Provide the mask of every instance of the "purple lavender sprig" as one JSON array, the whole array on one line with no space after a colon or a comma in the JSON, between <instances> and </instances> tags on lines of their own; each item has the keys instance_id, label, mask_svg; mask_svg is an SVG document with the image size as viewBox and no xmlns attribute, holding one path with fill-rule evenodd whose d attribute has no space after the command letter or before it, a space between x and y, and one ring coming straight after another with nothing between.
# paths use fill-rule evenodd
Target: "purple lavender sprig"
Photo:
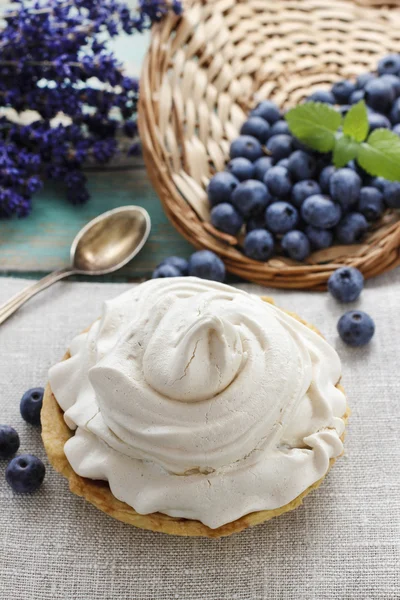
<instances>
[{"instance_id":1,"label":"purple lavender sprig","mask_svg":"<svg viewBox=\"0 0 400 600\"><path fill-rule=\"evenodd\" d=\"M89 198L82 166L88 159L101 164L107 163L118 151L117 136L121 133L133 139L128 154L138 153L136 116L139 87L137 79L124 76L122 66L107 46L107 41L122 32L130 34L148 29L154 21L159 21L171 10L177 15L182 11L181 3L176 0L139 0L139 12L131 11L125 3L118 0L38 0L31 2L19 0L16 9L6 10L3 16L6 23L0 38L0 108L13 108L19 113L27 109L37 111L39 118L29 125L16 124L5 116L0 119L0 217L25 216L30 212L32 195L41 188L43 176L66 182L68 200L75 204L83 203ZM53 119L61 113L69 118L70 125L54 125Z\"/></svg>"}]
</instances>

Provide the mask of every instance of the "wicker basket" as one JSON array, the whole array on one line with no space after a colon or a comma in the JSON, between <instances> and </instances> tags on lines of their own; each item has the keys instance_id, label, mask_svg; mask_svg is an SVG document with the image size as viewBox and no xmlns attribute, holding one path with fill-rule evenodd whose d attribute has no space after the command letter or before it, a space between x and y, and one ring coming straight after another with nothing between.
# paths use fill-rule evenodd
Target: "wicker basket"
<instances>
[{"instance_id":1,"label":"wicker basket","mask_svg":"<svg viewBox=\"0 0 400 600\"><path fill-rule=\"evenodd\" d=\"M390 4L377 0L340 1L324 0L186 0L183 18L170 17L153 28L151 46L145 61L141 81L140 110L140 131L148 173L169 218L178 231L198 248L209 248L222 257L229 271L246 279L271 287L323 289L332 270L344 264L357 266L368 279L400 264L400 217L396 211L388 211L361 245L337 246L313 253L304 264L277 256L264 263L249 260L241 251L242 236L236 238L217 231L210 223L206 187L211 175L225 167L231 140L235 138L250 109L261 99L271 98L284 108L292 106L317 89L328 88L334 81L374 69L379 58L390 52L400 52L400 0Z\"/></svg>"}]
</instances>

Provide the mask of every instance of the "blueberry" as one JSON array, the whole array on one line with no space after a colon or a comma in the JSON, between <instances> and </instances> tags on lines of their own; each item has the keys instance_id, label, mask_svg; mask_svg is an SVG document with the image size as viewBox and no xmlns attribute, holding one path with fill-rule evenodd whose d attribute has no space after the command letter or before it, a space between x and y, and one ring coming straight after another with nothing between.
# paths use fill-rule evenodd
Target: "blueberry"
<instances>
[{"instance_id":1,"label":"blueberry","mask_svg":"<svg viewBox=\"0 0 400 600\"><path fill-rule=\"evenodd\" d=\"M351 105L356 104L361 100L364 98L364 90L358 89L351 93L351 95L349 101Z\"/></svg>"},{"instance_id":2,"label":"blueberry","mask_svg":"<svg viewBox=\"0 0 400 600\"><path fill-rule=\"evenodd\" d=\"M290 135L284 134L280 134L272 136L268 139L266 146L271 154L274 161L277 162L282 159L287 158L291 153L293 149L293 139Z\"/></svg>"},{"instance_id":3,"label":"blueberry","mask_svg":"<svg viewBox=\"0 0 400 600\"><path fill-rule=\"evenodd\" d=\"M362 188L360 192L359 202L358 207L359 212L365 216L368 221L374 221L380 218L384 210L384 206L383 195L381 191L374 187L367 186Z\"/></svg>"},{"instance_id":4,"label":"blueberry","mask_svg":"<svg viewBox=\"0 0 400 600\"><path fill-rule=\"evenodd\" d=\"M273 166L273 162L272 157L267 156L263 156L254 162L254 178L258 180L263 181L265 175L268 170Z\"/></svg>"},{"instance_id":5,"label":"blueberry","mask_svg":"<svg viewBox=\"0 0 400 600\"><path fill-rule=\"evenodd\" d=\"M385 185L387 182L387 180L382 177L374 177L372 181L372 186L377 188L378 189L383 192L384 190Z\"/></svg>"},{"instance_id":6,"label":"blueberry","mask_svg":"<svg viewBox=\"0 0 400 600\"><path fill-rule=\"evenodd\" d=\"M299 181L308 179L312 179L316 172L316 160L309 154L301 150L296 150L290 155L289 160L288 168L289 172L293 179Z\"/></svg>"},{"instance_id":7,"label":"blueberry","mask_svg":"<svg viewBox=\"0 0 400 600\"><path fill-rule=\"evenodd\" d=\"M0 459L5 459L9 458L15 454L18 450L20 443L19 436L16 430L10 426L6 425L0 425Z\"/></svg>"},{"instance_id":8,"label":"blueberry","mask_svg":"<svg viewBox=\"0 0 400 600\"><path fill-rule=\"evenodd\" d=\"M247 233L256 229L261 229L266 228L265 214L265 210L262 214L256 216L249 219L246 224L246 229Z\"/></svg>"},{"instance_id":9,"label":"blueberry","mask_svg":"<svg viewBox=\"0 0 400 600\"><path fill-rule=\"evenodd\" d=\"M280 120L275 122L272 126L269 131L269 137L280 134L290 134L290 130L288 124L285 120Z\"/></svg>"},{"instance_id":10,"label":"blueberry","mask_svg":"<svg viewBox=\"0 0 400 600\"><path fill-rule=\"evenodd\" d=\"M391 74L396 75L400 73L400 54L390 54L382 59L378 62L378 72L380 75L387 74Z\"/></svg>"},{"instance_id":11,"label":"blueberry","mask_svg":"<svg viewBox=\"0 0 400 600\"><path fill-rule=\"evenodd\" d=\"M375 330L375 325L373 320L366 312L354 310L345 313L338 321L337 328L339 334L341 338L347 345L355 347L361 346L367 344L373 337Z\"/></svg>"},{"instance_id":12,"label":"blueberry","mask_svg":"<svg viewBox=\"0 0 400 600\"><path fill-rule=\"evenodd\" d=\"M152 274L152 279L163 278L178 277L182 277L182 272L176 267L170 264L163 264L155 268Z\"/></svg>"},{"instance_id":13,"label":"blueberry","mask_svg":"<svg viewBox=\"0 0 400 600\"><path fill-rule=\"evenodd\" d=\"M329 229L335 226L339 222L342 213L340 205L336 204L327 196L317 194L307 198L304 202L301 208L301 215L305 222L312 226L324 229Z\"/></svg>"},{"instance_id":14,"label":"blueberry","mask_svg":"<svg viewBox=\"0 0 400 600\"><path fill-rule=\"evenodd\" d=\"M334 166L330 165L323 168L320 174L319 179L319 184L323 193L329 193L330 184L330 180L332 176L335 172L336 170Z\"/></svg>"},{"instance_id":15,"label":"blueberry","mask_svg":"<svg viewBox=\"0 0 400 600\"><path fill-rule=\"evenodd\" d=\"M227 172L219 172L212 177L207 188L208 198L211 206L214 206L219 203L225 202L229 202L233 191L239 183L239 180L231 174Z\"/></svg>"},{"instance_id":16,"label":"blueberry","mask_svg":"<svg viewBox=\"0 0 400 600\"><path fill-rule=\"evenodd\" d=\"M188 261L185 259L181 257L175 256L170 256L163 260L158 266L158 267L166 265L172 266L178 270L182 276L184 276L188 275Z\"/></svg>"},{"instance_id":17,"label":"blueberry","mask_svg":"<svg viewBox=\"0 0 400 600\"><path fill-rule=\"evenodd\" d=\"M336 228L336 234L338 241L342 244L352 244L360 241L368 229L368 223L364 215L357 212L353 212L344 216L343 218Z\"/></svg>"},{"instance_id":18,"label":"blueberry","mask_svg":"<svg viewBox=\"0 0 400 600\"><path fill-rule=\"evenodd\" d=\"M298 208L300 208L305 199L310 196L321 193L321 189L318 183L315 180L309 179L297 182L293 187L291 194L291 200L294 205Z\"/></svg>"},{"instance_id":19,"label":"blueberry","mask_svg":"<svg viewBox=\"0 0 400 600\"><path fill-rule=\"evenodd\" d=\"M242 157L238 157L231 160L227 165L227 169L230 174L237 178L237 180L242 181L254 178L255 170L255 162L254 164L247 159ZM262 158L258 160L263 160Z\"/></svg>"},{"instance_id":20,"label":"blueberry","mask_svg":"<svg viewBox=\"0 0 400 600\"><path fill-rule=\"evenodd\" d=\"M225 233L232 235L236 235L240 230L243 224L243 218L231 204L227 203L221 203L213 208L211 211L211 222L214 227Z\"/></svg>"},{"instance_id":21,"label":"blueberry","mask_svg":"<svg viewBox=\"0 0 400 600\"><path fill-rule=\"evenodd\" d=\"M261 144L265 143L269 136L270 125L266 120L258 116L251 116L242 126L240 131L241 135L247 135L255 137Z\"/></svg>"},{"instance_id":22,"label":"blueberry","mask_svg":"<svg viewBox=\"0 0 400 600\"><path fill-rule=\"evenodd\" d=\"M214 280L219 282L223 282L225 278L225 266L221 259L214 253L208 250L203 250L193 253L189 260L189 275L209 280Z\"/></svg>"},{"instance_id":23,"label":"blueberry","mask_svg":"<svg viewBox=\"0 0 400 600\"><path fill-rule=\"evenodd\" d=\"M286 158L279 160L276 164L276 166L280 166L285 168L288 169L289 161L289 159L287 158Z\"/></svg>"},{"instance_id":24,"label":"blueberry","mask_svg":"<svg viewBox=\"0 0 400 600\"><path fill-rule=\"evenodd\" d=\"M351 206L355 204L358 200L362 182L360 176L354 171L348 168L344 168L336 171L330 179L329 189L332 200L339 203L343 209L347 210Z\"/></svg>"},{"instance_id":25,"label":"blueberry","mask_svg":"<svg viewBox=\"0 0 400 600\"><path fill-rule=\"evenodd\" d=\"M20 404L20 413L24 420L33 425L40 425L40 414L42 406L44 391L44 389L40 387L36 388L32 388L25 393L21 399Z\"/></svg>"},{"instance_id":26,"label":"blueberry","mask_svg":"<svg viewBox=\"0 0 400 600\"><path fill-rule=\"evenodd\" d=\"M375 74L366 72L368 73L363 73L357 77L356 84L357 89L364 89L367 83L377 78Z\"/></svg>"},{"instance_id":27,"label":"blueberry","mask_svg":"<svg viewBox=\"0 0 400 600\"><path fill-rule=\"evenodd\" d=\"M400 123L396 125L392 128L393 133L394 133L400 137Z\"/></svg>"},{"instance_id":28,"label":"blueberry","mask_svg":"<svg viewBox=\"0 0 400 600\"><path fill-rule=\"evenodd\" d=\"M333 241L333 232L327 229L322 229L308 225L306 226L305 232L310 242L312 247L316 250L323 249L327 248L331 246Z\"/></svg>"},{"instance_id":29,"label":"blueberry","mask_svg":"<svg viewBox=\"0 0 400 600\"><path fill-rule=\"evenodd\" d=\"M385 181L383 185L383 198L385 203L387 207L392 208L400 208L400 182Z\"/></svg>"},{"instance_id":30,"label":"blueberry","mask_svg":"<svg viewBox=\"0 0 400 600\"><path fill-rule=\"evenodd\" d=\"M254 229L246 235L244 242L244 254L250 258L260 261L266 261L274 254L274 239L270 232L264 229Z\"/></svg>"},{"instance_id":31,"label":"blueberry","mask_svg":"<svg viewBox=\"0 0 400 600\"><path fill-rule=\"evenodd\" d=\"M250 116L257 116L262 118L266 120L271 125L280 120L281 116L280 111L278 107L273 101L266 100L259 103L256 108L251 111Z\"/></svg>"},{"instance_id":32,"label":"blueberry","mask_svg":"<svg viewBox=\"0 0 400 600\"><path fill-rule=\"evenodd\" d=\"M240 183L232 195L232 203L235 207L246 219L256 215L264 211L268 204L272 201L272 197L265 184L257 180L249 180Z\"/></svg>"},{"instance_id":33,"label":"blueberry","mask_svg":"<svg viewBox=\"0 0 400 600\"><path fill-rule=\"evenodd\" d=\"M42 461L36 456L28 454L23 454L12 459L6 469L6 480L15 492L20 493L30 493L36 491L41 485L45 476L45 467Z\"/></svg>"},{"instance_id":34,"label":"blueberry","mask_svg":"<svg viewBox=\"0 0 400 600\"><path fill-rule=\"evenodd\" d=\"M372 176L367 173L355 160L351 160L346 166L348 168L357 173L360 177L362 181L365 185L369 185L373 179Z\"/></svg>"},{"instance_id":35,"label":"blueberry","mask_svg":"<svg viewBox=\"0 0 400 600\"><path fill-rule=\"evenodd\" d=\"M260 143L255 137L246 135L242 135L235 139L232 143L230 149L230 158L233 159L239 157L244 157L253 162L259 158L263 155L263 151Z\"/></svg>"},{"instance_id":36,"label":"blueberry","mask_svg":"<svg viewBox=\"0 0 400 600\"><path fill-rule=\"evenodd\" d=\"M364 278L361 272L357 268L351 267L342 267L339 268L331 274L328 280L328 290L334 298L344 303L353 302L359 298L364 285Z\"/></svg>"},{"instance_id":37,"label":"blueberry","mask_svg":"<svg viewBox=\"0 0 400 600\"><path fill-rule=\"evenodd\" d=\"M274 233L285 233L295 228L299 218L297 209L287 202L281 201L272 203L266 210L265 216L267 228Z\"/></svg>"},{"instance_id":38,"label":"blueberry","mask_svg":"<svg viewBox=\"0 0 400 600\"><path fill-rule=\"evenodd\" d=\"M281 166L275 166L270 169L267 172L264 179L264 183L267 185L268 189L272 196L276 196L280 198L289 195L291 191L292 186L292 182L288 170Z\"/></svg>"},{"instance_id":39,"label":"blueberry","mask_svg":"<svg viewBox=\"0 0 400 600\"><path fill-rule=\"evenodd\" d=\"M377 78L368 82L365 87L365 100L369 107L378 112L385 113L390 109L395 97L391 84L383 79Z\"/></svg>"},{"instance_id":40,"label":"blueberry","mask_svg":"<svg viewBox=\"0 0 400 600\"><path fill-rule=\"evenodd\" d=\"M400 122L400 98L397 98L393 104L392 108L390 112L390 119L393 125L399 124Z\"/></svg>"},{"instance_id":41,"label":"blueberry","mask_svg":"<svg viewBox=\"0 0 400 600\"><path fill-rule=\"evenodd\" d=\"M351 105L345 104L347 105L342 105L337 108L338 112L344 117L349 111L351 107Z\"/></svg>"},{"instance_id":42,"label":"blueberry","mask_svg":"<svg viewBox=\"0 0 400 600\"><path fill-rule=\"evenodd\" d=\"M336 103L335 98L332 92L331 91L323 90L317 90L308 97L306 101L310 101L323 103L330 104L334 104Z\"/></svg>"},{"instance_id":43,"label":"blueberry","mask_svg":"<svg viewBox=\"0 0 400 600\"><path fill-rule=\"evenodd\" d=\"M391 128L391 123L387 117L381 114L374 112L370 112L368 115L369 131L371 132L376 129L381 128Z\"/></svg>"},{"instance_id":44,"label":"blueberry","mask_svg":"<svg viewBox=\"0 0 400 600\"><path fill-rule=\"evenodd\" d=\"M356 87L355 83L349 80L343 80L334 84L332 88L332 93L335 99L338 104L347 104L350 98L351 94L355 91Z\"/></svg>"},{"instance_id":45,"label":"blueberry","mask_svg":"<svg viewBox=\"0 0 400 600\"><path fill-rule=\"evenodd\" d=\"M311 250L309 240L303 231L293 230L286 233L283 237L281 242L283 250L294 260L301 261L305 260L309 255Z\"/></svg>"},{"instance_id":46,"label":"blueberry","mask_svg":"<svg viewBox=\"0 0 400 600\"><path fill-rule=\"evenodd\" d=\"M388 82L392 87L395 97L396 98L400 96L400 77L397 76L392 74L385 74L381 76L381 79Z\"/></svg>"}]
</instances>

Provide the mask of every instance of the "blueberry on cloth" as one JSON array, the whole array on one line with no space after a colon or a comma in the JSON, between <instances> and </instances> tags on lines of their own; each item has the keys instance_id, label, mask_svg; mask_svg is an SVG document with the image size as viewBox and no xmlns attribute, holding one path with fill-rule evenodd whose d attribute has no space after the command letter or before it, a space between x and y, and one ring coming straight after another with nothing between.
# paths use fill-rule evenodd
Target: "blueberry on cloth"
<instances>
[{"instance_id":1,"label":"blueberry on cloth","mask_svg":"<svg viewBox=\"0 0 400 600\"><path fill-rule=\"evenodd\" d=\"M232 235L237 235L243 224L243 218L235 208L230 203L220 203L211 210L211 222L214 227L225 233Z\"/></svg>"},{"instance_id":2,"label":"blueberry on cloth","mask_svg":"<svg viewBox=\"0 0 400 600\"><path fill-rule=\"evenodd\" d=\"M39 488L43 481L45 476L45 467L42 461L36 456L28 454L23 454L12 459L6 469L6 480L15 492L20 493L30 493L35 491Z\"/></svg>"},{"instance_id":3,"label":"blueberry on cloth","mask_svg":"<svg viewBox=\"0 0 400 600\"><path fill-rule=\"evenodd\" d=\"M174 267L184 276L188 275L188 261L185 259L181 257L177 256L171 256L166 258L158 265L157 266L159 267L165 265L169 265Z\"/></svg>"},{"instance_id":4,"label":"blueberry on cloth","mask_svg":"<svg viewBox=\"0 0 400 600\"><path fill-rule=\"evenodd\" d=\"M340 220L342 213L340 205L336 204L327 196L317 194L307 198L303 203L301 210L302 218L310 225L324 229L329 229L335 226Z\"/></svg>"},{"instance_id":5,"label":"blueberry on cloth","mask_svg":"<svg viewBox=\"0 0 400 600\"><path fill-rule=\"evenodd\" d=\"M337 226L336 231L336 235L339 242L343 244L352 244L360 241L368 229L368 222L363 214L356 212L346 214Z\"/></svg>"},{"instance_id":6,"label":"blueberry on cloth","mask_svg":"<svg viewBox=\"0 0 400 600\"><path fill-rule=\"evenodd\" d=\"M270 232L264 229L255 229L246 234L244 242L244 252L246 256L255 260L262 261L268 260L274 254L274 239Z\"/></svg>"},{"instance_id":7,"label":"blueberry on cloth","mask_svg":"<svg viewBox=\"0 0 400 600\"><path fill-rule=\"evenodd\" d=\"M348 168L344 168L336 171L332 176L329 183L330 195L333 201L338 202L342 208L346 210L356 203L357 203L359 196L362 183L360 176L354 171Z\"/></svg>"},{"instance_id":8,"label":"blueberry on cloth","mask_svg":"<svg viewBox=\"0 0 400 600\"><path fill-rule=\"evenodd\" d=\"M20 413L24 420L33 425L40 425L40 413L42 408L44 389L40 387L36 387L38 388L33 388L24 393L21 399L20 404Z\"/></svg>"},{"instance_id":9,"label":"blueberry on cloth","mask_svg":"<svg viewBox=\"0 0 400 600\"><path fill-rule=\"evenodd\" d=\"M246 158L252 162L256 161L259 158L263 155L262 147L259 141L255 137L247 135L241 135L232 142L230 149L230 158L233 159L238 157L242 157Z\"/></svg>"},{"instance_id":10,"label":"blueberry on cloth","mask_svg":"<svg viewBox=\"0 0 400 600\"><path fill-rule=\"evenodd\" d=\"M267 228L274 233L285 233L295 228L298 222L298 212L296 208L287 202L279 201L271 204L266 210L265 215Z\"/></svg>"},{"instance_id":11,"label":"blueberry on cloth","mask_svg":"<svg viewBox=\"0 0 400 600\"><path fill-rule=\"evenodd\" d=\"M237 158L233 159L227 164L227 169L232 176L236 177L240 181L254 178L255 172L255 162L254 164L247 159L242 157ZM262 158L258 160L264 160ZM272 166L272 160L271 163Z\"/></svg>"},{"instance_id":12,"label":"blueberry on cloth","mask_svg":"<svg viewBox=\"0 0 400 600\"><path fill-rule=\"evenodd\" d=\"M323 249L327 248L331 246L333 241L333 234L331 230L327 229L322 229L315 227L311 225L307 225L305 232L311 244L312 248L316 250Z\"/></svg>"},{"instance_id":13,"label":"blueberry on cloth","mask_svg":"<svg viewBox=\"0 0 400 600\"><path fill-rule=\"evenodd\" d=\"M258 116L266 120L271 125L280 120L281 116L280 111L278 107L273 101L266 100L259 103L256 108L251 111L250 114L252 116Z\"/></svg>"},{"instance_id":14,"label":"blueberry on cloth","mask_svg":"<svg viewBox=\"0 0 400 600\"><path fill-rule=\"evenodd\" d=\"M155 268L152 274L152 279L162 278L179 277L183 276L181 271L176 267L170 264L163 264Z\"/></svg>"},{"instance_id":15,"label":"blueberry on cloth","mask_svg":"<svg viewBox=\"0 0 400 600\"><path fill-rule=\"evenodd\" d=\"M264 178L264 182L272 196L275 196L280 198L288 196L290 194L292 187L292 183L288 169L281 166L275 166L268 170Z\"/></svg>"},{"instance_id":16,"label":"blueberry on cloth","mask_svg":"<svg viewBox=\"0 0 400 600\"><path fill-rule=\"evenodd\" d=\"M208 250L201 250L191 255L189 262L189 275L209 280L215 280L213 281L223 282L225 278L225 266L221 259L214 253Z\"/></svg>"},{"instance_id":17,"label":"blueberry on cloth","mask_svg":"<svg viewBox=\"0 0 400 600\"><path fill-rule=\"evenodd\" d=\"M242 126L240 131L241 135L247 135L255 137L261 144L265 143L269 136L270 126L266 120L261 117L255 116L251 116Z\"/></svg>"},{"instance_id":18,"label":"blueberry on cloth","mask_svg":"<svg viewBox=\"0 0 400 600\"><path fill-rule=\"evenodd\" d=\"M208 197L211 207L223 202L230 202L232 193L239 183L238 179L228 172L219 172L212 177L209 183L207 190Z\"/></svg>"},{"instance_id":19,"label":"blueberry on cloth","mask_svg":"<svg viewBox=\"0 0 400 600\"><path fill-rule=\"evenodd\" d=\"M265 184L257 180L248 180L239 184L232 195L232 203L234 206L246 219L255 216L265 210L272 199L270 192Z\"/></svg>"},{"instance_id":20,"label":"blueberry on cloth","mask_svg":"<svg viewBox=\"0 0 400 600\"><path fill-rule=\"evenodd\" d=\"M375 330L375 325L373 319L366 313L362 311L354 310L345 313L339 320L337 326L338 333L343 341L348 345L355 347L361 346L367 344L373 337Z\"/></svg>"},{"instance_id":21,"label":"blueberry on cloth","mask_svg":"<svg viewBox=\"0 0 400 600\"><path fill-rule=\"evenodd\" d=\"M359 200L358 207L359 212L365 216L368 221L374 221L378 219L382 214L384 210L384 203L383 196L382 192L378 189L374 187L370 186L366 186L361 189L360 194Z\"/></svg>"},{"instance_id":22,"label":"blueberry on cloth","mask_svg":"<svg viewBox=\"0 0 400 600\"><path fill-rule=\"evenodd\" d=\"M341 267L331 274L328 280L328 290L335 299L345 303L355 301L360 295L364 285L364 278L361 272L357 268L351 267Z\"/></svg>"},{"instance_id":23,"label":"blueberry on cloth","mask_svg":"<svg viewBox=\"0 0 400 600\"><path fill-rule=\"evenodd\" d=\"M305 233L301 231L297 230L293 230L286 233L283 237L281 243L283 249L293 260L302 261L306 259L309 255L311 250L309 240Z\"/></svg>"},{"instance_id":24,"label":"blueberry on cloth","mask_svg":"<svg viewBox=\"0 0 400 600\"><path fill-rule=\"evenodd\" d=\"M5 459L9 458L15 454L18 450L20 443L19 436L16 430L10 426L6 425L0 425L0 459Z\"/></svg>"}]
</instances>

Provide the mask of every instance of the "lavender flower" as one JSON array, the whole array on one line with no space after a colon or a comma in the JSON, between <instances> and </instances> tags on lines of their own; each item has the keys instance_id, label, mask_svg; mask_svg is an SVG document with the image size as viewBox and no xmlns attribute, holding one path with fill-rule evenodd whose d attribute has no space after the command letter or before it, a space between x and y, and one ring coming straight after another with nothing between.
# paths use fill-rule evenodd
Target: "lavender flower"
<instances>
[{"instance_id":1,"label":"lavender flower","mask_svg":"<svg viewBox=\"0 0 400 600\"><path fill-rule=\"evenodd\" d=\"M138 138L136 116L139 87L137 79L124 76L121 64L107 46L107 40L123 32L130 34L148 29L154 21L160 21L171 9L177 16L183 11L179 0L139 0L139 11L135 13L119 0L78 0L62 2L58 0L37 0L30 2L19 0L17 7L5 11L3 17L6 23L0 38L0 107L11 107L19 112L29 109L39 112L39 118L29 125L17 125L4 117L0 118L0 217L25 216L31 211L31 197L41 188L43 176L65 182L68 200L75 204L84 203L89 196L86 186L86 178L81 170L84 161L91 160L105 165L118 151L116 136L121 129L129 138ZM60 112L70 118L71 125L54 125L52 121ZM127 155L138 153L139 143L133 139Z\"/></svg>"}]
</instances>

